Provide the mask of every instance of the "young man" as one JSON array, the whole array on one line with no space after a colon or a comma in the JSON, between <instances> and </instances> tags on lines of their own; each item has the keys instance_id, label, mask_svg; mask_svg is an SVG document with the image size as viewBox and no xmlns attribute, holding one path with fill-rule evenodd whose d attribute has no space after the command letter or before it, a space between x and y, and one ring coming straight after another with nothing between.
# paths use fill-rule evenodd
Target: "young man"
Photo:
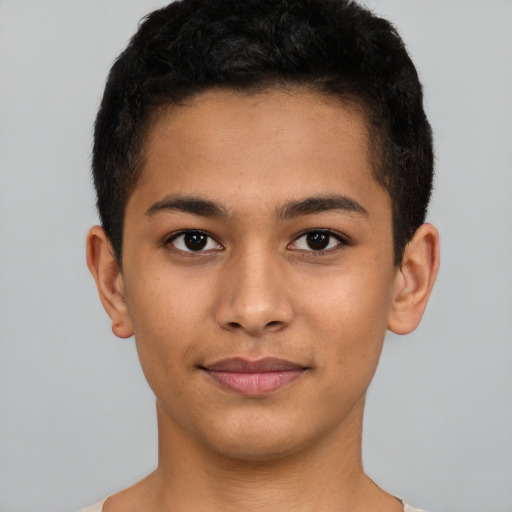
<instances>
[{"instance_id":1,"label":"young man","mask_svg":"<svg viewBox=\"0 0 512 512\"><path fill-rule=\"evenodd\" d=\"M258 511L395 512L415 510L374 484L364 473L361 458L361 436L365 394L377 366L386 330L405 335L418 325L434 282L439 263L437 230L423 221L431 192L433 159L430 128L423 111L421 89L416 72L393 26L356 4L342 0L182 0L150 15L112 68L96 123L93 168L102 225L91 228L87 240L87 260L115 334L123 339L134 335L143 371L156 397L159 432L159 463L155 471L140 482L86 510L107 512L180 511Z\"/></svg>"}]
</instances>

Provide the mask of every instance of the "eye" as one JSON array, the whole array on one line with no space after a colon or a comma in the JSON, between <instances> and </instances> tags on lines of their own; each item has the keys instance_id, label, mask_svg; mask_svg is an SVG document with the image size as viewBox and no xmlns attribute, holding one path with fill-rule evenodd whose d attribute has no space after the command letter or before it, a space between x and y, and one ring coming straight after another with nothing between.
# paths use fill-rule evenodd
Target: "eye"
<instances>
[{"instance_id":1,"label":"eye","mask_svg":"<svg viewBox=\"0 0 512 512\"><path fill-rule=\"evenodd\" d=\"M184 231L173 236L166 242L175 248L181 251L188 252L204 252L212 250L222 250L223 246L220 244L207 233L200 231Z\"/></svg>"},{"instance_id":2,"label":"eye","mask_svg":"<svg viewBox=\"0 0 512 512\"><path fill-rule=\"evenodd\" d=\"M346 244L346 242L341 235L332 232L328 230L312 230L303 234L290 245L292 249L304 251L327 251Z\"/></svg>"}]
</instances>

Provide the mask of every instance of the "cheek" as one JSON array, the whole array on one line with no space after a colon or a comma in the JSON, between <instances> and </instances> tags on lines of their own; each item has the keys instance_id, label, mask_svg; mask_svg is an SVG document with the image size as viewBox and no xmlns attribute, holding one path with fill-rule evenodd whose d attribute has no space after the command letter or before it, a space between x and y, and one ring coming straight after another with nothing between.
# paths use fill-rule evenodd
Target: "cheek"
<instances>
[{"instance_id":1,"label":"cheek","mask_svg":"<svg viewBox=\"0 0 512 512\"><path fill-rule=\"evenodd\" d=\"M195 286L185 280L180 280L174 274L162 275L157 278L147 275L139 275L133 287L128 287L129 294L128 307L141 364L150 384L157 374L162 377L171 378L178 366L186 367L195 365L194 357L201 339L205 340L210 299L202 290L206 287Z\"/></svg>"},{"instance_id":2,"label":"cheek","mask_svg":"<svg viewBox=\"0 0 512 512\"><path fill-rule=\"evenodd\" d=\"M308 304L303 304L302 308L322 344L321 356L333 359L339 366L354 365L358 367L368 366L373 367L377 364L386 330L392 294L392 276L378 267L363 266L365 270L360 272L346 271L341 269L338 273L334 273L309 288L316 291L309 294Z\"/></svg>"}]
</instances>

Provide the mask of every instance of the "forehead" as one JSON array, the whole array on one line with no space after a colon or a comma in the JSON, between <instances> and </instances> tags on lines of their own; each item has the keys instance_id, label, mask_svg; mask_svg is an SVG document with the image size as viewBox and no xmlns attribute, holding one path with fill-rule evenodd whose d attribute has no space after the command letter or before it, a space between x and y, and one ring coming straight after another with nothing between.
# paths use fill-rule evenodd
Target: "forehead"
<instances>
[{"instance_id":1,"label":"forehead","mask_svg":"<svg viewBox=\"0 0 512 512\"><path fill-rule=\"evenodd\" d=\"M334 97L311 92L272 89L263 92L243 93L227 90L212 90L197 95L182 105L161 109L154 118L148 131L144 147L144 167L135 191L144 189L145 194L155 198L164 191L182 194L220 195L224 199L265 194L267 198L282 195L285 189L289 200L303 196L307 187L309 195L324 195L333 188L343 188L339 192L356 194L381 189L373 177L368 125L362 108L353 102L346 102Z\"/></svg>"}]
</instances>

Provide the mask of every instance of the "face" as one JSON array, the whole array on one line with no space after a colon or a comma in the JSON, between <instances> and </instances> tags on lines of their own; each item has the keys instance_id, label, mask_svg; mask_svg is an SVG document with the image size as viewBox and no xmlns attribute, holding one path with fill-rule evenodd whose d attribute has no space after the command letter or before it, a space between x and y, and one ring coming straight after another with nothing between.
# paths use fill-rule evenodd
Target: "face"
<instances>
[{"instance_id":1,"label":"face","mask_svg":"<svg viewBox=\"0 0 512 512\"><path fill-rule=\"evenodd\" d=\"M346 435L347 428L361 419L365 393L376 368L388 321L396 271L393 265L391 210L388 194L372 177L365 122L360 113L337 100L309 93L271 91L252 95L223 91L205 92L184 106L170 108L157 119L147 138L143 173L126 207L122 282L129 316L144 373L157 398L160 424L174 432L181 432L208 449L234 458L268 459L295 452L322 439Z\"/></svg>"}]
</instances>

